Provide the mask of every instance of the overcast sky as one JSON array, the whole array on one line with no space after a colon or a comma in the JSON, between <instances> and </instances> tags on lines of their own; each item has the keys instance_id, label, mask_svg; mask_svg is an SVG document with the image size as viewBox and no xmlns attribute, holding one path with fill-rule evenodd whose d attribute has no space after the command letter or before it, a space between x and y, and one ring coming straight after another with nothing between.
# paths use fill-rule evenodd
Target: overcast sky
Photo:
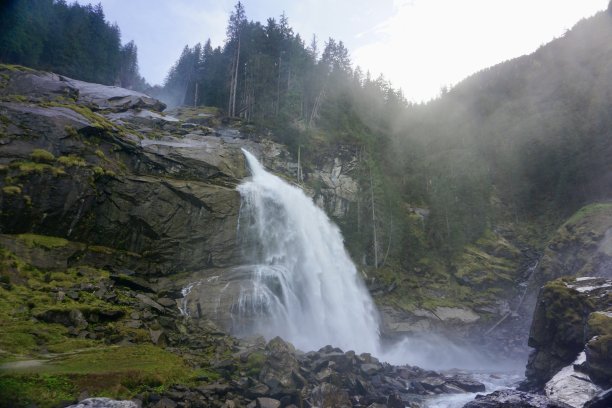
<instances>
[{"instance_id":1,"label":"overcast sky","mask_svg":"<svg viewBox=\"0 0 612 408\"><path fill-rule=\"evenodd\" d=\"M428 100L438 95L442 86L452 86L467 76L491 65L534 51L540 46L561 35L581 19L590 16L607 7L609 0L323 0L243 0L248 19L265 23L268 17L278 17L284 10L294 31L309 43L314 33L319 40L319 49L328 37L343 41L349 49L354 66L360 65L365 73L368 69L374 77L381 73L397 88L402 88L407 99L418 102ZM138 47L141 74L152 84L161 84L170 67L177 59L185 45L191 46L210 38L214 46L223 44L227 21L236 0L94 0L93 3L101 2L108 20L119 25L124 43L134 39Z\"/></svg>"}]
</instances>

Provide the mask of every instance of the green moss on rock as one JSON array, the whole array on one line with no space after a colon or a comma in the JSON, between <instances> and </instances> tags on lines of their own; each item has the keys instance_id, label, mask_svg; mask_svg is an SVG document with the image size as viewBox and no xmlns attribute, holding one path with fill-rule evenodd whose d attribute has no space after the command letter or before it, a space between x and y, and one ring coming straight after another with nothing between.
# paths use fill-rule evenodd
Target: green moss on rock
<instances>
[{"instance_id":1,"label":"green moss on rock","mask_svg":"<svg viewBox=\"0 0 612 408\"><path fill-rule=\"evenodd\" d=\"M587 326L587 331L586 335L587 339L589 339L595 336L606 335L612 335L612 312L603 312L599 311L590 314L588 319Z\"/></svg>"},{"instance_id":2,"label":"green moss on rock","mask_svg":"<svg viewBox=\"0 0 612 408\"><path fill-rule=\"evenodd\" d=\"M51 249L63 247L67 246L69 241L63 238L43 235L31 234L21 234L17 237L25 242L27 246L32 247L36 246L41 247L47 249Z\"/></svg>"},{"instance_id":3,"label":"green moss on rock","mask_svg":"<svg viewBox=\"0 0 612 408\"><path fill-rule=\"evenodd\" d=\"M20 195L22 192L21 188L18 186L4 186L2 189L3 193L9 195Z\"/></svg>"},{"instance_id":4,"label":"green moss on rock","mask_svg":"<svg viewBox=\"0 0 612 408\"><path fill-rule=\"evenodd\" d=\"M31 156L32 160L38 162L48 162L46 163L52 162L55 160L55 156L50 152L46 150L42 149L34 149L30 156Z\"/></svg>"}]
</instances>

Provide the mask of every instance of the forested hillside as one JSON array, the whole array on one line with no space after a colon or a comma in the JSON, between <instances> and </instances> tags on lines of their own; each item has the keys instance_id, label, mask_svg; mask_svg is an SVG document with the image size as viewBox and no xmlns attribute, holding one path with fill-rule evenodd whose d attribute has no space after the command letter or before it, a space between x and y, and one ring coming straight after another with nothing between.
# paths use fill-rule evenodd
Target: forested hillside
<instances>
[{"instance_id":1,"label":"forested hillside","mask_svg":"<svg viewBox=\"0 0 612 408\"><path fill-rule=\"evenodd\" d=\"M343 226L351 248L357 252L367 251L370 266L378 252L389 252L409 263L428 247L449 258L501 221L540 223L548 229L588 201L608 199L610 171L607 161L609 147L611 55L612 16L605 11L576 25L572 30L531 55L517 58L473 75L427 105L412 105L381 76L375 79L351 63L349 53L342 42L330 38L320 46L315 37L309 45L292 30L285 15L262 24L248 20L242 3L238 3L230 18L225 46L212 49L210 42L186 48L166 78L165 91L173 104L211 105L254 124L272 129L276 139L288 144L297 157L298 146L306 167L324 151L339 145L351 146L361 159L357 174L361 182L363 202L351 223ZM405 207L426 207L431 210L424 233L406 213ZM379 230L375 249L371 223Z\"/></svg>"},{"instance_id":2,"label":"forested hillside","mask_svg":"<svg viewBox=\"0 0 612 408\"><path fill-rule=\"evenodd\" d=\"M120 85L125 88L143 90L146 85L144 79L139 75L136 44L132 41L122 45L119 26L107 23L101 4L81 6L77 3L68 4L65 0L19 0L15 1L3 1L0 5L0 62L18 64L51 71L77 79L109 85Z\"/></svg>"}]
</instances>

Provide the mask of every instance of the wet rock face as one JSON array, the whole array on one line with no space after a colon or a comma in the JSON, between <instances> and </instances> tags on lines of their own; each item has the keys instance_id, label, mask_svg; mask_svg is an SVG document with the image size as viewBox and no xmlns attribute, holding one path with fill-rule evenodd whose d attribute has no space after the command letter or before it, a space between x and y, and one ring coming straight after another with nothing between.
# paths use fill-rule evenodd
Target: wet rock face
<instances>
[{"instance_id":1,"label":"wet rock face","mask_svg":"<svg viewBox=\"0 0 612 408\"><path fill-rule=\"evenodd\" d=\"M544 396L540 395L531 394L524 392L512 390L500 390L487 395L479 395L472 401L463 406L466 408L572 408L571 406L564 403L552 400Z\"/></svg>"},{"instance_id":2,"label":"wet rock face","mask_svg":"<svg viewBox=\"0 0 612 408\"><path fill-rule=\"evenodd\" d=\"M578 278L553 281L544 286L540 292L530 332L529 345L535 349L530 356L526 371L526 381L522 384L522 389L538 390L564 367L572 363L586 345L586 372L594 382L609 387L612 377L609 353L606 352L612 333L612 320L609 315L612 308L612 281L604 278Z\"/></svg>"},{"instance_id":3,"label":"wet rock face","mask_svg":"<svg viewBox=\"0 0 612 408\"><path fill-rule=\"evenodd\" d=\"M142 144L140 128L144 122L118 124L109 120L120 111L144 109L159 111L165 107L162 103L143 94L120 88L84 83L53 74L25 70L8 71L6 85L0 91L0 169L4 174L0 183L0 232L9 234L30 233L62 237L68 240L130 253L141 261L128 267L139 272L157 275L183 271L193 271L212 266L222 267L236 263L235 231L238 220L240 199L235 187L246 173L239 143L229 144L216 137L202 137L197 148L174 148ZM81 256L76 252L66 259L78 260ZM151 118L149 126L159 129L159 125ZM174 124L166 136L181 126Z\"/></svg>"}]
</instances>

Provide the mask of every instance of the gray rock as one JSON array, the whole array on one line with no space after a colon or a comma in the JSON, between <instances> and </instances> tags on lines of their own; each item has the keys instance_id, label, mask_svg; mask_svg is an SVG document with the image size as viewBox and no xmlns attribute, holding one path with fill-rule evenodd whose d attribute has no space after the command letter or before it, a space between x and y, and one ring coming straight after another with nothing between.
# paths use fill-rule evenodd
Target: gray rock
<instances>
[{"instance_id":1,"label":"gray rock","mask_svg":"<svg viewBox=\"0 0 612 408\"><path fill-rule=\"evenodd\" d=\"M152 408L175 408L177 407L177 403L171 399L167 397L162 397L159 401L152 406Z\"/></svg>"},{"instance_id":2,"label":"gray rock","mask_svg":"<svg viewBox=\"0 0 612 408\"><path fill-rule=\"evenodd\" d=\"M388 408L405 408L406 405L399 394L392 394L388 396L386 404Z\"/></svg>"},{"instance_id":3,"label":"gray rock","mask_svg":"<svg viewBox=\"0 0 612 408\"><path fill-rule=\"evenodd\" d=\"M322 383L312 390L310 395L313 402L314 406L322 407L351 408L352 406L348 393L332 384L326 383Z\"/></svg>"},{"instance_id":4,"label":"gray rock","mask_svg":"<svg viewBox=\"0 0 612 408\"><path fill-rule=\"evenodd\" d=\"M144 304L155 309L160 312L164 313L164 307L157 303L147 296L142 294L137 294L136 297L138 299Z\"/></svg>"},{"instance_id":5,"label":"gray rock","mask_svg":"<svg viewBox=\"0 0 612 408\"><path fill-rule=\"evenodd\" d=\"M79 402L78 404L71 405L65 408L140 408L136 403L132 401L122 400L115 400L108 398L89 398Z\"/></svg>"},{"instance_id":6,"label":"gray rock","mask_svg":"<svg viewBox=\"0 0 612 408\"><path fill-rule=\"evenodd\" d=\"M158 345L165 344L166 340L166 336L164 331L162 330L149 330L152 343Z\"/></svg>"},{"instance_id":7,"label":"gray rock","mask_svg":"<svg viewBox=\"0 0 612 408\"><path fill-rule=\"evenodd\" d=\"M78 91L78 95L77 102L86 104L96 109L111 109L116 110L139 109L148 109L156 111L162 111L167 106L160 101L145 94L119 87L96 84L71 79L66 77L62 77L63 80Z\"/></svg>"},{"instance_id":8,"label":"gray rock","mask_svg":"<svg viewBox=\"0 0 612 408\"><path fill-rule=\"evenodd\" d=\"M256 407L259 408L279 408L281 404L279 400L274 399L265 397L261 397L256 399Z\"/></svg>"},{"instance_id":9,"label":"gray rock","mask_svg":"<svg viewBox=\"0 0 612 408\"><path fill-rule=\"evenodd\" d=\"M454 376L456 377L447 378L445 379L447 384L451 384L459 388L465 392L473 392L471 393L480 392L485 392L485 385L477 381L470 378L462 377Z\"/></svg>"},{"instance_id":10,"label":"gray rock","mask_svg":"<svg viewBox=\"0 0 612 408\"><path fill-rule=\"evenodd\" d=\"M472 401L466 404L463 408L573 408L565 403L552 400L544 396L513 390L500 390L487 395L479 395Z\"/></svg>"},{"instance_id":11,"label":"gray rock","mask_svg":"<svg viewBox=\"0 0 612 408\"><path fill-rule=\"evenodd\" d=\"M379 364L362 364L360 367L360 371L364 374L370 376L375 374L381 371L383 367Z\"/></svg>"},{"instance_id":12,"label":"gray rock","mask_svg":"<svg viewBox=\"0 0 612 408\"><path fill-rule=\"evenodd\" d=\"M127 327L135 329L142 327L142 322L139 320L131 320L126 323L126 325Z\"/></svg>"},{"instance_id":13,"label":"gray rock","mask_svg":"<svg viewBox=\"0 0 612 408\"><path fill-rule=\"evenodd\" d=\"M177 307L177 304L175 300L169 298L163 297L156 300L158 301L156 302L165 307L169 307L169 308L173 307Z\"/></svg>"},{"instance_id":14,"label":"gray rock","mask_svg":"<svg viewBox=\"0 0 612 408\"><path fill-rule=\"evenodd\" d=\"M259 380L271 388L271 393L274 395L280 393L290 393L304 385L305 381L299 373L300 367L295 355L295 348L290 343L286 342L279 337L275 337L274 339L270 340L266 346L266 359L259 374Z\"/></svg>"},{"instance_id":15,"label":"gray rock","mask_svg":"<svg viewBox=\"0 0 612 408\"><path fill-rule=\"evenodd\" d=\"M612 387L610 389L603 391L596 396L585 404L583 408L607 408L612 407Z\"/></svg>"}]
</instances>

